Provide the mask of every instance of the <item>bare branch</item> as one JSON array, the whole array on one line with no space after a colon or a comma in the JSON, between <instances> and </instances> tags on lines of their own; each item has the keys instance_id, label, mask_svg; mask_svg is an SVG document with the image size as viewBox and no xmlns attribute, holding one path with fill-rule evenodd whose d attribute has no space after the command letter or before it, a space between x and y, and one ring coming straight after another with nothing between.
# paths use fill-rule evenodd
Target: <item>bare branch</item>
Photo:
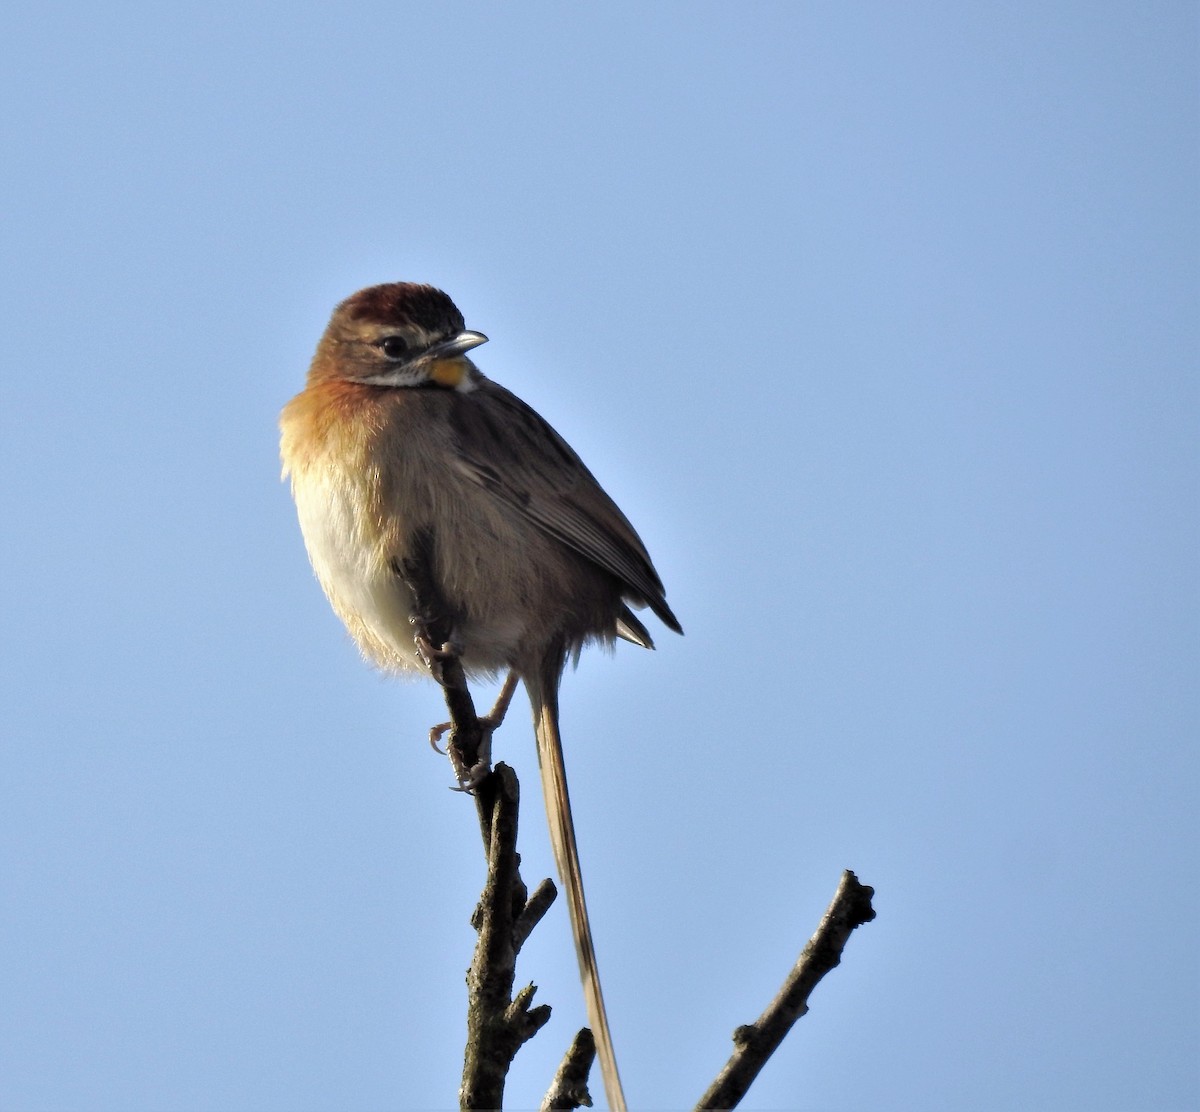
<instances>
[{"instance_id":1,"label":"bare branch","mask_svg":"<svg viewBox=\"0 0 1200 1112\"><path fill-rule=\"evenodd\" d=\"M582 1106L591 1107L592 1101L587 1084L587 1079L596 1054L595 1038L587 1027L579 1031L564 1058L540 1107L539 1112L569 1112Z\"/></svg>"},{"instance_id":2,"label":"bare branch","mask_svg":"<svg viewBox=\"0 0 1200 1112\"><path fill-rule=\"evenodd\" d=\"M536 888L515 920L513 926L514 947L519 951L530 934L551 906L557 895L556 885L547 877Z\"/></svg>"},{"instance_id":3,"label":"bare branch","mask_svg":"<svg viewBox=\"0 0 1200 1112\"><path fill-rule=\"evenodd\" d=\"M853 929L876 918L871 903L874 889L860 884L852 871L843 872L838 888L816 931L805 947L779 992L755 1023L737 1028L734 1034L734 1052L716 1079L699 1101L696 1110L724 1110L734 1108L744 1096L770 1056L780 1044L798 1018L807 1012L809 997L822 977L840 963L841 954Z\"/></svg>"},{"instance_id":4,"label":"bare branch","mask_svg":"<svg viewBox=\"0 0 1200 1112\"><path fill-rule=\"evenodd\" d=\"M476 796L481 815L490 812L487 882L473 921L479 935L468 977L468 1033L460 1100L462 1109L497 1109L502 1107L505 1080L518 1049L550 1019L550 1006L532 1006L535 988L530 984L512 996L518 947L514 925L542 914L525 902L525 887L520 878L516 846L519 788L514 772L502 763L478 787Z\"/></svg>"},{"instance_id":5,"label":"bare branch","mask_svg":"<svg viewBox=\"0 0 1200 1112\"><path fill-rule=\"evenodd\" d=\"M516 955L557 894L551 881L544 881L529 899L520 874L516 848L519 790L514 772L502 764L481 779L475 772L485 771L493 720L478 718L453 639L453 616L439 592L433 574L433 537L419 534L409 557L395 569L413 593L415 637L443 691L452 722L448 749L460 783L474 794L488 865L488 881L472 922L479 936L468 978L468 1037L460 1099L462 1109L500 1109L507 1075L518 1049L549 1020L550 1007L531 1005L536 990L532 983L512 997ZM809 996L826 973L838 965L852 929L873 919L872 891L847 870L827 911L777 995L757 1021L734 1031L734 1052L697 1106L697 1110L734 1109L799 1017L807 1012ZM584 1028L567 1053L541 1106L544 1112L592 1105L586 1079L596 1052L591 1032Z\"/></svg>"},{"instance_id":6,"label":"bare branch","mask_svg":"<svg viewBox=\"0 0 1200 1112\"><path fill-rule=\"evenodd\" d=\"M516 851L520 787L512 769L503 764L471 784L488 865L486 886L471 921L479 935L468 977L468 1030L459 1105L464 1109L501 1109L507 1075L518 1049L548 1021L552 1010L546 1005L532 1006L536 989L531 983L512 996L517 953L558 894L553 883L545 879L530 898L519 872L519 857ZM415 638L443 692L451 719L448 749L460 783L487 752L485 730L493 729L494 719L486 725L478 718L460 660L452 642L452 622L431 574L432 538L426 538L396 570L413 593ZM595 1053L594 1046L579 1078L581 1055L567 1055L572 1068L553 1092L587 1094L586 1071ZM579 1100L561 1107L578 1108Z\"/></svg>"}]
</instances>

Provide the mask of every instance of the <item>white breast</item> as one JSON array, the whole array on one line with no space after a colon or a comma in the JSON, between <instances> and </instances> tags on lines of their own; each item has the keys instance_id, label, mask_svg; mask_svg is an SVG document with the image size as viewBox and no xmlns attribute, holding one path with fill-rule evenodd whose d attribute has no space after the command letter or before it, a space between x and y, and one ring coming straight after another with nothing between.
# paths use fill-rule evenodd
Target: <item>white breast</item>
<instances>
[{"instance_id":1,"label":"white breast","mask_svg":"<svg viewBox=\"0 0 1200 1112\"><path fill-rule=\"evenodd\" d=\"M368 659L386 670L423 670L414 646L410 594L390 566L389 557L378 536L378 530L365 511L368 501L344 479L319 467L309 467L301 474L293 474L293 493L301 527L311 564L332 606Z\"/></svg>"}]
</instances>

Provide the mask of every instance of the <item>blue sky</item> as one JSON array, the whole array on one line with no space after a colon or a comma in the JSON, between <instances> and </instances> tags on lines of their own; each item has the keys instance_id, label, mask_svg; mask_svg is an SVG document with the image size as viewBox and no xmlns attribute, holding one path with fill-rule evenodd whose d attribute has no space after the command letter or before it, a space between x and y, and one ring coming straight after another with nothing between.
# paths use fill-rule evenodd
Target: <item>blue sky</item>
<instances>
[{"instance_id":1,"label":"blue sky","mask_svg":"<svg viewBox=\"0 0 1200 1112\"><path fill-rule=\"evenodd\" d=\"M483 878L474 817L422 737L442 708L431 684L387 682L362 665L313 581L278 467L276 424L335 302L361 286L398 278L439 284L490 340L478 364L541 411L578 450L645 537L688 635L587 656L563 687L564 734L597 942L623 1073L635 1108L690 1106L726 1057L732 1027L755 1017L808 937L846 866L877 889L878 920L860 931L746 1101L750 1108L1168 1110L1200 1108L1197 922L1197 432L1200 134L1197 7L1157 4L7 5L0 86L3 525L0 1106L16 1110L351 1110L452 1107L459 1081L470 912ZM553 910L518 967L555 1014L512 1071L510 1107L534 1106L583 1013L564 908ZM522 848L530 881L553 871L522 704L496 743L524 780Z\"/></svg>"}]
</instances>

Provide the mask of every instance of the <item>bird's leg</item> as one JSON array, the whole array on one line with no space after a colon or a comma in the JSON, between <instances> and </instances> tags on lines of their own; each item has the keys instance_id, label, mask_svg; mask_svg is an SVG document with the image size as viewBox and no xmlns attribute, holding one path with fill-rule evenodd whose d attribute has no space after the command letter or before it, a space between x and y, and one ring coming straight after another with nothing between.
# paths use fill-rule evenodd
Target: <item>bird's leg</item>
<instances>
[{"instance_id":1,"label":"bird's leg","mask_svg":"<svg viewBox=\"0 0 1200 1112\"><path fill-rule=\"evenodd\" d=\"M495 708L488 716L478 717L468 688L458 648L452 637L436 647L423 623L414 617L415 637L418 650L434 678L442 688L451 719L430 729L429 740L434 749L441 752L438 743L443 735L449 732L445 753L449 757L456 781L453 790L471 793L491 771L491 740L494 729L500 724L515 687L516 677L507 678Z\"/></svg>"},{"instance_id":2,"label":"bird's leg","mask_svg":"<svg viewBox=\"0 0 1200 1112\"><path fill-rule=\"evenodd\" d=\"M456 612L441 592L435 572L436 562L434 556L435 538L431 530L421 530L412 536L409 553L391 565L411 594L413 603L410 619L417 651L433 678L442 686L450 716L450 737L447 748L459 790L471 792L490 771L490 731L477 717L461 661L462 647L454 637ZM430 741L435 742L446 730L436 727Z\"/></svg>"},{"instance_id":3,"label":"bird's leg","mask_svg":"<svg viewBox=\"0 0 1200 1112\"><path fill-rule=\"evenodd\" d=\"M481 720L487 722L493 730L501 725L505 717L516 689L519 677L515 670L510 670L504 682L495 702L485 718Z\"/></svg>"},{"instance_id":4,"label":"bird's leg","mask_svg":"<svg viewBox=\"0 0 1200 1112\"><path fill-rule=\"evenodd\" d=\"M450 735L445 752L451 762L456 782L454 790L471 792L490 771L491 728L487 720L478 717L466 681L459 654L451 640L443 641L440 648L434 645L422 623L414 619L417 630L415 636L417 646L433 677L441 685L451 720L432 728L429 735L431 744L436 750L440 739L448 730Z\"/></svg>"},{"instance_id":5,"label":"bird's leg","mask_svg":"<svg viewBox=\"0 0 1200 1112\"><path fill-rule=\"evenodd\" d=\"M480 732L474 763L467 765L456 743L455 722L444 722L431 728L429 736L430 743L435 750L449 756L458 782L457 790L471 792L491 770L491 748L494 731L502 724L516 689L518 678L516 671L509 671L492 708L487 714L476 719ZM444 752L437 743L447 731L451 731L451 739Z\"/></svg>"},{"instance_id":6,"label":"bird's leg","mask_svg":"<svg viewBox=\"0 0 1200 1112\"><path fill-rule=\"evenodd\" d=\"M502 723L507 713L519 679L515 671L510 670L492 708L487 715L478 717L479 724L490 732L494 732ZM447 754L439 745L442 737L453 727L453 723L446 721L431 727L429 734L429 741L433 749L441 755Z\"/></svg>"}]
</instances>

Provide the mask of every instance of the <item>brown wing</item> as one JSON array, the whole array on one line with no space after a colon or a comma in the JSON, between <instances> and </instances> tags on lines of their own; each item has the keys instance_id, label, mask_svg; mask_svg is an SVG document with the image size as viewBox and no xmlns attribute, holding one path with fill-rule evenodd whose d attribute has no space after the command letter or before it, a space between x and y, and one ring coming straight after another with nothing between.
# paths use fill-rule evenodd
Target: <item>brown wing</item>
<instances>
[{"instance_id":1,"label":"brown wing","mask_svg":"<svg viewBox=\"0 0 1200 1112\"><path fill-rule=\"evenodd\" d=\"M459 470L476 484L516 509L550 535L617 577L627 588L633 601L647 604L668 627L677 632L683 632L665 599L664 588L640 539L627 519L571 448L543 418L509 391L485 378L474 391L459 396L460 404L453 406L451 420L457 436Z\"/></svg>"}]
</instances>

